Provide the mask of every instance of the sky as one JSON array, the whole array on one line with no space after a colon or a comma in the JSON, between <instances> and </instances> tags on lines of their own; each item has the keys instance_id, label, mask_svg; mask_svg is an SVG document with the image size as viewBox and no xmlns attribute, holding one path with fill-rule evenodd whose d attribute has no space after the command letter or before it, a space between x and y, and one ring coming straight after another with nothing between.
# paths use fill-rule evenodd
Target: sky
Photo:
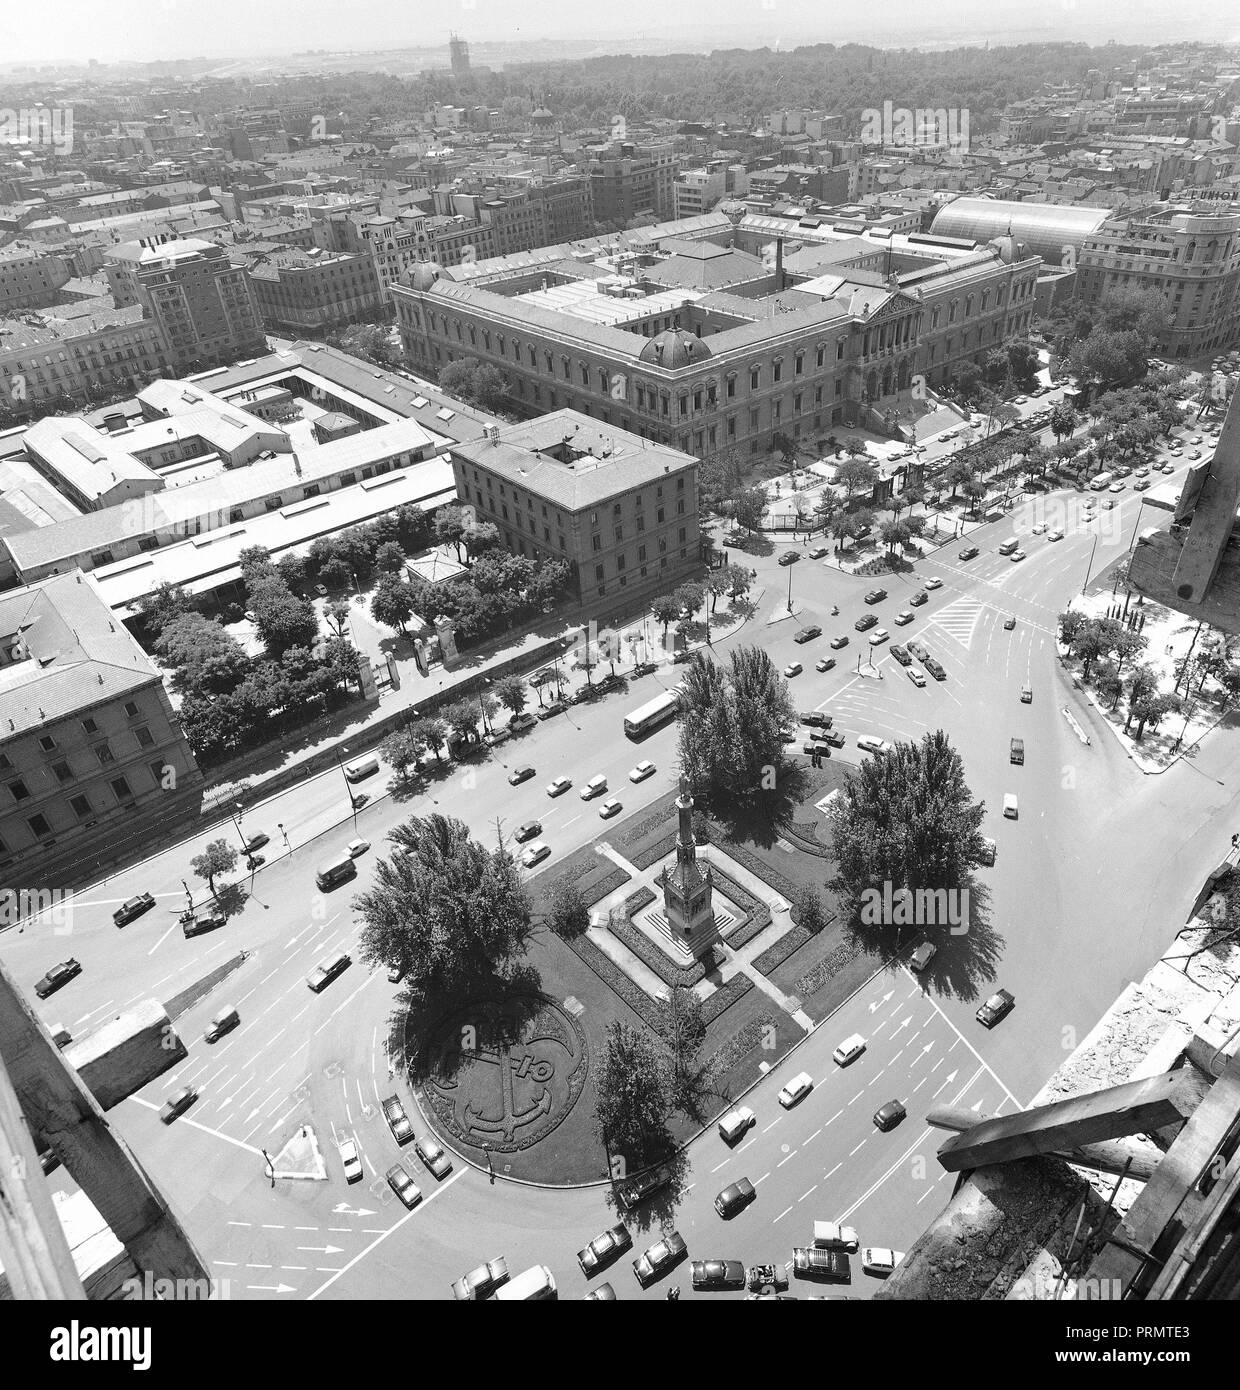
<instances>
[{"instance_id":1,"label":"sky","mask_svg":"<svg viewBox=\"0 0 1240 1390\"><path fill-rule=\"evenodd\" d=\"M44 4L8 4L0 12L0 62L103 61L288 53L314 48L354 51L442 46L453 30L477 45L488 40L595 39L603 52L624 52L627 39L665 39L670 48L790 47L809 42L871 42L888 46L946 41L1007 43L1053 39L1134 42L1240 38L1240 14L1216 0L1182 0L1172 7L1163 0L1050 0L1039 6L1024 0L952 0L929 8L920 0L891 0L877 8L835 6L819 0L633 0L613 8L582 5L581 0L417 0L406 8L387 0L101 0L58 0Z\"/></svg>"}]
</instances>

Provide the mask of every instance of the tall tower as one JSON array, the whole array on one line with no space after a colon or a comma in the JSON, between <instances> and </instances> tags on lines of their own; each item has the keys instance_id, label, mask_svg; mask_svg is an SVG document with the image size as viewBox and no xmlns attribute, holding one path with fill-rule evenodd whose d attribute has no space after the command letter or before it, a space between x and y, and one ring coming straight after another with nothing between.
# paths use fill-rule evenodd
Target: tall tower
<instances>
[{"instance_id":1,"label":"tall tower","mask_svg":"<svg viewBox=\"0 0 1240 1390\"><path fill-rule=\"evenodd\" d=\"M695 956L700 956L720 938L712 903L713 884L710 866L697 863L692 820L693 801L686 778L682 776L677 803L679 826L675 865L665 870L662 879L666 917L671 937Z\"/></svg>"},{"instance_id":2,"label":"tall tower","mask_svg":"<svg viewBox=\"0 0 1240 1390\"><path fill-rule=\"evenodd\" d=\"M468 43L453 33L450 37L450 59L453 76L459 80L469 79L470 73L470 64Z\"/></svg>"}]
</instances>

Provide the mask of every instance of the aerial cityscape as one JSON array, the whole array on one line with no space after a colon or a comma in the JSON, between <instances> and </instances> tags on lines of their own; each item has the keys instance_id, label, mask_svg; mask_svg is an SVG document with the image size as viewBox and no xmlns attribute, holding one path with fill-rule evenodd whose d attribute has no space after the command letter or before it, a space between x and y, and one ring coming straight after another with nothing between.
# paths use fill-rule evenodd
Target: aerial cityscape
<instances>
[{"instance_id":1,"label":"aerial cityscape","mask_svg":"<svg viewBox=\"0 0 1240 1390\"><path fill-rule=\"evenodd\" d=\"M1188 1362L1191 1321L1158 1306L1240 1298L1240 48L1208 17L1087 7L1064 21L963 7L897 42L893 17L830 36L809 7L756 14L702 8L639 34L582 31L567 6L522 16L453 5L385 49L362 6L353 47L336 11L295 18L247 47L117 4L132 56L98 13L64 41L27 14L0 66L0 1284L3 1300L111 1304L28 1337L39 1356L163 1367L175 1354L118 1303L294 1305L263 1330L293 1331L319 1301L797 1301L912 1302L1057 1303L1044 1359Z\"/></svg>"}]
</instances>

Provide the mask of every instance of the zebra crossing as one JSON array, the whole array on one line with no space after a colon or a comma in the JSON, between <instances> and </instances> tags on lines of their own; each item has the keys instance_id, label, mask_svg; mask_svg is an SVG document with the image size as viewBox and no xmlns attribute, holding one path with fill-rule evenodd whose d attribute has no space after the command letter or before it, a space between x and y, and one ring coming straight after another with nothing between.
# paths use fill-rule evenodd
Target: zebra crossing
<instances>
[{"instance_id":1,"label":"zebra crossing","mask_svg":"<svg viewBox=\"0 0 1240 1390\"><path fill-rule=\"evenodd\" d=\"M929 626L939 628L963 647L965 651L970 650L979 619L987 605L980 600L971 596L964 596L949 603L935 613Z\"/></svg>"}]
</instances>

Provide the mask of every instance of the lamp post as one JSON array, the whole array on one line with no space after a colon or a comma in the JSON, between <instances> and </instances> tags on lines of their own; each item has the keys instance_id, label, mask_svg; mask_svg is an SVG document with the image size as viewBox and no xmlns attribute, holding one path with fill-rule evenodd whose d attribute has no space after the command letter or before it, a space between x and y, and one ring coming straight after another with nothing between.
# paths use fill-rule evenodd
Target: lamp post
<instances>
[{"instance_id":1,"label":"lamp post","mask_svg":"<svg viewBox=\"0 0 1240 1390\"><path fill-rule=\"evenodd\" d=\"M793 612L792 595L792 572L793 566L788 565L788 588L787 609L790 616Z\"/></svg>"},{"instance_id":2,"label":"lamp post","mask_svg":"<svg viewBox=\"0 0 1240 1390\"><path fill-rule=\"evenodd\" d=\"M283 823L277 823L277 827L282 837L286 849L291 853L291 845Z\"/></svg>"},{"instance_id":3,"label":"lamp post","mask_svg":"<svg viewBox=\"0 0 1240 1390\"><path fill-rule=\"evenodd\" d=\"M348 746L339 746L334 750L335 755L346 789L349 798L355 829L357 828L356 819L357 805L345 769L342 754L347 756L349 752Z\"/></svg>"},{"instance_id":4,"label":"lamp post","mask_svg":"<svg viewBox=\"0 0 1240 1390\"><path fill-rule=\"evenodd\" d=\"M479 689L478 695L483 727L485 733L490 734L492 731L488 722L484 693L484 688L491 686L491 680L483 678L483 688Z\"/></svg>"},{"instance_id":5,"label":"lamp post","mask_svg":"<svg viewBox=\"0 0 1240 1390\"><path fill-rule=\"evenodd\" d=\"M1099 535L1095 533L1085 577L1082 587L1081 594L1084 595L1088 584Z\"/></svg>"},{"instance_id":6,"label":"lamp post","mask_svg":"<svg viewBox=\"0 0 1240 1390\"><path fill-rule=\"evenodd\" d=\"M233 810L229 813L232 820L241 844L243 853L248 853L246 838L243 831L240 818L243 812L242 804L238 801L233 803Z\"/></svg>"}]
</instances>

